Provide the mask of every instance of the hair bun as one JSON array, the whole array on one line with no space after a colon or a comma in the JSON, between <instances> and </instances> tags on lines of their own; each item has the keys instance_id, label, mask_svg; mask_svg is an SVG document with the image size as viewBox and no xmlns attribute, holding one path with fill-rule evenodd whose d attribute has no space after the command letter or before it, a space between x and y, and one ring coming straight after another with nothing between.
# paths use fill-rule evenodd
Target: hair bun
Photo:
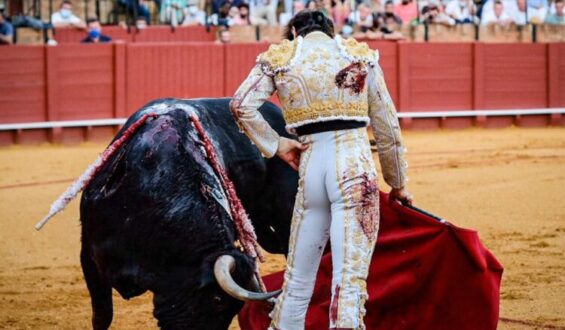
<instances>
[{"instance_id":1,"label":"hair bun","mask_svg":"<svg viewBox=\"0 0 565 330\"><path fill-rule=\"evenodd\" d=\"M313 11L313 17L316 22L320 23L322 22L324 18L324 14L323 13L319 11L315 11L314 13Z\"/></svg>"}]
</instances>

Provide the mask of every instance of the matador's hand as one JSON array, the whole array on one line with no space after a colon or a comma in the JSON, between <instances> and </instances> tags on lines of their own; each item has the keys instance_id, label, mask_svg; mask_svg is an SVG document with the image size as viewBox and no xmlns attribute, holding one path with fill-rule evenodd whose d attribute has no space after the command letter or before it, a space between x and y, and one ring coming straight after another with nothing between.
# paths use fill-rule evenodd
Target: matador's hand
<instances>
[{"instance_id":1,"label":"matador's hand","mask_svg":"<svg viewBox=\"0 0 565 330\"><path fill-rule=\"evenodd\" d=\"M307 149L309 146L304 145L297 141L283 137L280 137L279 144L276 154L284 161L290 165L293 169L298 170L300 159L301 152Z\"/></svg>"},{"instance_id":2,"label":"matador's hand","mask_svg":"<svg viewBox=\"0 0 565 330\"><path fill-rule=\"evenodd\" d=\"M411 194L403 187L403 188L392 188L389 194L389 199L393 200L398 201L404 205L412 205L413 201L413 198Z\"/></svg>"}]
</instances>

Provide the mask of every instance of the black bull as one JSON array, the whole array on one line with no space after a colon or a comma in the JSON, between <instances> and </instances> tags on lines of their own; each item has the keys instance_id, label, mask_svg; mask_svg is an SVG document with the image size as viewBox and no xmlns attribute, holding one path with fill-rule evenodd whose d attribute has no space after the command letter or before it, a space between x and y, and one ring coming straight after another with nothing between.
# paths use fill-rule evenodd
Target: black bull
<instances>
[{"instance_id":1,"label":"black bull","mask_svg":"<svg viewBox=\"0 0 565 330\"><path fill-rule=\"evenodd\" d=\"M82 241L81 262L92 303L94 328L105 330L112 322L112 287L128 300L149 290L154 294L154 315L163 329L226 329L243 304L225 293L214 278L214 263L219 256L228 254L235 258L236 266L232 277L242 286L249 286L253 275L253 260L233 246L237 234L227 212L217 201L217 195L221 190L213 170L203 156L201 141L190 121L188 112L193 111L214 143L217 153L236 188L237 193L254 224L260 246L272 253L286 253L290 222L297 186L297 173L276 157L266 160L235 124L228 107L229 99L206 99L190 100L165 99L152 102L131 116L116 138L145 113L158 112L158 117L145 123L117 153L112 156L84 190L81 202ZM259 111L279 134L289 136L284 130L284 122L280 109L268 101Z\"/></svg>"}]
</instances>

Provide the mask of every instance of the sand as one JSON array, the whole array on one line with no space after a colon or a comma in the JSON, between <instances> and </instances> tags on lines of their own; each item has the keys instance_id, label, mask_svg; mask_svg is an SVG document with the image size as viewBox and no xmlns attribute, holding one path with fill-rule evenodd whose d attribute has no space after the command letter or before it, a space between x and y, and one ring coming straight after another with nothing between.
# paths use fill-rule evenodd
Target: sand
<instances>
[{"instance_id":1,"label":"sand","mask_svg":"<svg viewBox=\"0 0 565 330\"><path fill-rule=\"evenodd\" d=\"M439 215L460 226L477 229L484 243L505 266L502 285L499 329L565 329L565 178L565 128L524 129L510 128L501 130L486 130L472 129L459 131L405 132L405 139L408 147L409 187L415 198L417 206ZM78 200L72 203L66 211L55 218L39 233L32 227L48 210L51 203L86 167L105 146L101 144L82 144L75 146L15 146L0 149L0 328L19 329L71 329L88 328L90 324L90 302L79 264L79 225ZM151 294L126 301L115 295L114 329L156 328L156 323L152 315ZM262 266L263 274L282 269L285 260L278 256L270 256L268 263ZM238 329L235 321L231 329Z\"/></svg>"}]
</instances>

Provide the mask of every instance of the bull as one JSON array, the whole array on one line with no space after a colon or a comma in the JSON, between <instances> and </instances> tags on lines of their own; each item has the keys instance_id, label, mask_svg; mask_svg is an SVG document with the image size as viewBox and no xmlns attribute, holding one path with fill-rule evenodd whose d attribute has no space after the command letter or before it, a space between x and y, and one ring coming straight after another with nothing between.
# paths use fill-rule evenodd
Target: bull
<instances>
[{"instance_id":1,"label":"bull","mask_svg":"<svg viewBox=\"0 0 565 330\"><path fill-rule=\"evenodd\" d=\"M275 294L257 293L257 283L253 281L254 260L234 245L237 235L228 211L222 204L222 187L203 153L200 140L189 120L188 112L196 114L213 143L220 159L254 225L260 245L269 253L287 253L290 222L297 185L297 173L277 157L265 159L245 135L241 133L231 115L227 99L162 99L150 103L131 116L115 139L120 138L129 127L145 113L158 113L157 117L148 121L105 163L83 191L80 208L82 245L80 258L85 280L91 297L93 329L107 329L113 320L112 287L124 298L129 299L149 291L153 292L154 315L160 327L166 329L227 329L232 319L242 307L245 299L268 299ZM268 101L258 110L279 134L286 136L281 110Z\"/></svg>"}]
</instances>

